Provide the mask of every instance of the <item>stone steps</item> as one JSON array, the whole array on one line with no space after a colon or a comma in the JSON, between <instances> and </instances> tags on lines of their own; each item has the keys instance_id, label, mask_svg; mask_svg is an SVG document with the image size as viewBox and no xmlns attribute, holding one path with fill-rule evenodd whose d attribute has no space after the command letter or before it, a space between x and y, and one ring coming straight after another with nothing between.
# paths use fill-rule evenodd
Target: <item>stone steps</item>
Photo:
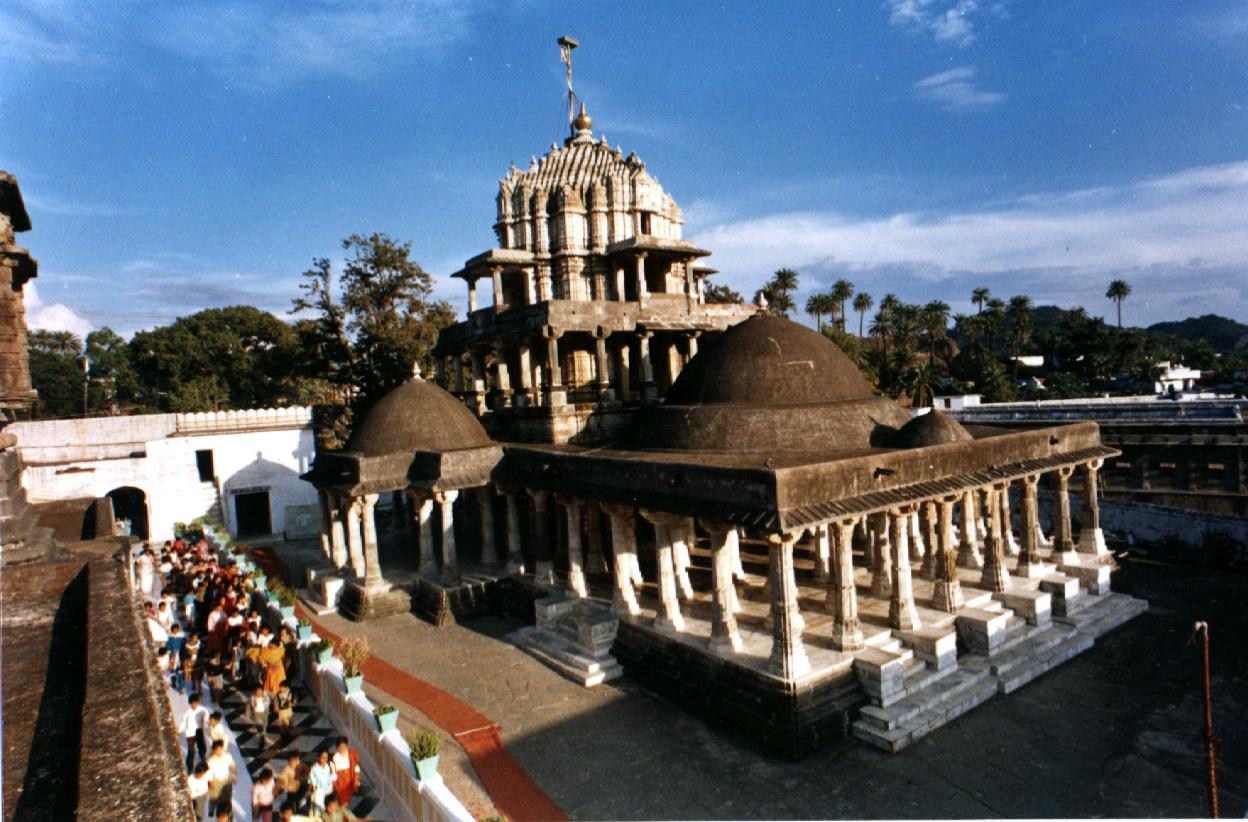
<instances>
[{"instance_id":1,"label":"stone steps","mask_svg":"<svg viewBox=\"0 0 1248 822\"><path fill-rule=\"evenodd\" d=\"M900 750L997 694L997 682L989 671L975 671L956 669L930 686L886 708L870 706L860 709L860 718L850 726L853 736L871 745L892 752Z\"/></svg>"},{"instance_id":2,"label":"stone steps","mask_svg":"<svg viewBox=\"0 0 1248 822\"><path fill-rule=\"evenodd\" d=\"M557 635L535 626L526 626L507 636L508 640L544 664L573 681L588 687L615 679L623 674L623 668L613 656L594 658L589 656Z\"/></svg>"},{"instance_id":3,"label":"stone steps","mask_svg":"<svg viewBox=\"0 0 1248 822\"><path fill-rule=\"evenodd\" d=\"M1056 621L1073 627L1093 638L1098 637L1147 610L1147 602L1122 594L1109 593L1097 597L1077 613L1058 618Z\"/></svg>"}]
</instances>

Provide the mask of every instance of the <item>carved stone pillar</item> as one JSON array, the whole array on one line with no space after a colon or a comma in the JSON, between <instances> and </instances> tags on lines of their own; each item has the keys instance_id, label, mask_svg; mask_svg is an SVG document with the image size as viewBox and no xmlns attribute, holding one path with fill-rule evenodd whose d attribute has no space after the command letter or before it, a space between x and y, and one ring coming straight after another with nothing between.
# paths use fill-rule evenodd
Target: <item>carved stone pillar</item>
<instances>
[{"instance_id":1,"label":"carved stone pillar","mask_svg":"<svg viewBox=\"0 0 1248 822\"><path fill-rule=\"evenodd\" d=\"M470 315L478 309L477 286L477 279L474 277L468 279L467 283L468 289L468 314Z\"/></svg>"},{"instance_id":2,"label":"carved stone pillar","mask_svg":"<svg viewBox=\"0 0 1248 822\"><path fill-rule=\"evenodd\" d=\"M888 513L891 526L892 582L889 609L889 621L892 628L899 630L915 630L921 626L914 599L910 565L910 554L908 546L912 509L894 509Z\"/></svg>"},{"instance_id":3,"label":"carved stone pillar","mask_svg":"<svg viewBox=\"0 0 1248 822\"><path fill-rule=\"evenodd\" d=\"M435 493L434 499L438 504L440 509L441 529L441 553L442 557L440 578L442 586L457 586L460 582L460 575L457 556L457 548L454 529L454 520L453 505L458 496L458 491L452 490Z\"/></svg>"},{"instance_id":4,"label":"carved stone pillar","mask_svg":"<svg viewBox=\"0 0 1248 822\"><path fill-rule=\"evenodd\" d=\"M729 549L729 555L731 562L731 568L733 577L739 581L747 581L747 576L742 563L740 552L740 540L739 529L733 528L727 537ZM739 612L739 608L734 608L734 612Z\"/></svg>"},{"instance_id":5,"label":"carved stone pillar","mask_svg":"<svg viewBox=\"0 0 1248 822\"><path fill-rule=\"evenodd\" d=\"M772 646L769 662L769 672L787 680L795 679L809 672L811 667L802 642L804 623L800 614L793 562L793 548L797 535L772 535L769 539L769 575L771 579L771 602Z\"/></svg>"},{"instance_id":6,"label":"carved stone pillar","mask_svg":"<svg viewBox=\"0 0 1248 822\"><path fill-rule=\"evenodd\" d=\"M490 268L490 273L492 282L493 296L493 304L496 309L500 309L504 306L501 279L502 269L496 266Z\"/></svg>"},{"instance_id":7,"label":"carved stone pillar","mask_svg":"<svg viewBox=\"0 0 1248 822\"><path fill-rule=\"evenodd\" d=\"M485 368L482 354L477 348L469 349L469 356L472 373L471 403L474 411L479 415L485 413Z\"/></svg>"},{"instance_id":8,"label":"carved stone pillar","mask_svg":"<svg viewBox=\"0 0 1248 822\"><path fill-rule=\"evenodd\" d=\"M673 531L673 559L675 575L679 593L682 598L688 601L693 599L694 593L688 574L688 570L691 565L690 549L696 540L696 532L692 518L680 517Z\"/></svg>"},{"instance_id":9,"label":"carved stone pillar","mask_svg":"<svg viewBox=\"0 0 1248 822\"><path fill-rule=\"evenodd\" d=\"M922 562L926 547L924 543L920 526L919 508L917 507L909 514L909 536L910 558L911 567L913 568Z\"/></svg>"},{"instance_id":10,"label":"carved stone pillar","mask_svg":"<svg viewBox=\"0 0 1248 822\"><path fill-rule=\"evenodd\" d=\"M735 528L719 523L710 523L703 521L703 527L708 532L712 556L712 610L710 648L714 653L732 653L741 651L742 643L735 617L736 596L731 563L730 534L735 534Z\"/></svg>"},{"instance_id":11,"label":"carved stone pillar","mask_svg":"<svg viewBox=\"0 0 1248 822\"><path fill-rule=\"evenodd\" d=\"M494 506L493 501L494 493L490 485L485 485L478 489L476 495L479 507L482 539L481 546L481 564L487 568L495 568L498 563L498 557L494 524Z\"/></svg>"},{"instance_id":12,"label":"carved stone pillar","mask_svg":"<svg viewBox=\"0 0 1248 822\"><path fill-rule=\"evenodd\" d=\"M352 570L356 577L363 578L366 571L363 550L361 528L361 515L362 503L360 498L349 498L346 510L346 522L348 553Z\"/></svg>"},{"instance_id":13,"label":"carved stone pillar","mask_svg":"<svg viewBox=\"0 0 1248 822\"><path fill-rule=\"evenodd\" d=\"M1055 470L1056 486L1054 493L1053 518L1053 550L1052 559L1060 568L1078 561L1071 533L1071 522L1069 502L1069 480L1074 470L1073 466L1063 466Z\"/></svg>"},{"instance_id":14,"label":"carved stone pillar","mask_svg":"<svg viewBox=\"0 0 1248 822\"><path fill-rule=\"evenodd\" d=\"M888 513L878 513L870 515L870 527L874 549L875 562L871 584L871 592L873 596L884 598L890 597L892 590L893 562L890 539L890 518Z\"/></svg>"},{"instance_id":15,"label":"carved stone pillar","mask_svg":"<svg viewBox=\"0 0 1248 822\"><path fill-rule=\"evenodd\" d=\"M605 558L602 536L601 517L601 510L597 503L591 502L586 505L585 518L587 537L587 551L585 568L587 573L606 573L608 569Z\"/></svg>"},{"instance_id":16,"label":"carved stone pillar","mask_svg":"<svg viewBox=\"0 0 1248 822\"><path fill-rule=\"evenodd\" d=\"M616 384L615 391L616 399L623 401L629 401L631 392L630 385L630 347L626 344L621 344L615 349L616 365Z\"/></svg>"},{"instance_id":17,"label":"carved stone pillar","mask_svg":"<svg viewBox=\"0 0 1248 822\"><path fill-rule=\"evenodd\" d=\"M922 523L924 530L926 549L923 556L923 562L919 572L922 579L929 580L936 580L936 568L941 550L940 546L938 505L935 500L927 500L922 505Z\"/></svg>"},{"instance_id":18,"label":"carved stone pillar","mask_svg":"<svg viewBox=\"0 0 1248 822\"><path fill-rule=\"evenodd\" d=\"M638 335L639 358L641 370L641 400L646 401L652 401L657 399L657 387L655 382L650 347L650 340L653 335L650 331L640 331Z\"/></svg>"},{"instance_id":19,"label":"carved stone pillar","mask_svg":"<svg viewBox=\"0 0 1248 822\"><path fill-rule=\"evenodd\" d=\"M419 524L420 551L419 556L419 571L421 575L431 576L436 566L434 550L433 516L434 506L433 498L421 498L417 511L417 516Z\"/></svg>"},{"instance_id":20,"label":"carved stone pillar","mask_svg":"<svg viewBox=\"0 0 1248 822\"><path fill-rule=\"evenodd\" d=\"M831 636L834 645L839 651L850 652L860 650L865 646L858 616L854 568L852 562L854 520L845 520L835 524L831 529L830 577L824 607L833 617Z\"/></svg>"},{"instance_id":21,"label":"carved stone pillar","mask_svg":"<svg viewBox=\"0 0 1248 822\"><path fill-rule=\"evenodd\" d=\"M984 564L979 587L997 593L1009 590L1011 582L1005 563L1005 551L1000 498L1005 492L1005 486L992 486L989 491L986 510L988 533Z\"/></svg>"},{"instance_id":22,"label":"carved stone pillar","mask_svg":"<svg viewBox=\"0 0 1248 822\"><path fill-rule=\"evenodd\" d=\"M1103 463L1102 459L1094 459L1082 465L1084 473L1080 537L1077 546L1077 552L1093 555L1098 561L1107 561L1111 554L1105 542L1099 519L1098 472Z\"/></svg>"},{"instance_id":23,"label":"carved stone pillar","mask_svg":"<svg viewBox=\"0 0 1248 822\"><path fill-rule=\"evenodd\" d=\"M637 297L639 302L644 304L647 300L648 294L646 276L646 259L647 255L644 251L637 254L635 272Z\"/></svg>"},{"instance_id":24,"label":"carved stone pillar","mask_svg":"<svg viewBox=\"0 0 1248 822\"><path fill-rule=\"evenodd\" d=\"M376 504L378 500L378 494L367 494L362 497L361 517L364 567L363 577L366 588L373 588L381 585L384 581L380 569L378 551L377 531L375 518Z\"/></svg>"},{"instance_id":25,"label":"carved stone pillar","mask_svg":"<svg viewBox=\"0 0 1248 822\"><path fill-rule=\"evenodd\" d=\"M508 365L506 347L500 343L495 346L498 400L495 406L496 409L504 407L509 403L512 392Z\"/></svg>"},{"instance_id":26,"label":"carved stone pillar","mask_svg":"<svg viewBox=\"0 0 1248 822\"><path fill-rule=\"evenodd\" d=\"M566 405L567 397L563 381L558 339L562 336L562 332L548 325L544 330L543 335L546 341L546 361L548 378L546 389L545 404L549 407L554 407Z\"/></svg>"},{"instance_id":27,"label":"carved stone pillar","mask_svg":"<svg viewBox=\"0 0 1248 822\"><path fill-rule=\"evenodd\" d=\"M539 583L554 584L553 545L548 526L548 492L530 489L528 493L532 503L533 533L536 545L536 558L535 577Z\"/></svg>"},{"instance_id":28,"label":"carved stone pillar","mask_svg":"<svg viewBox=\"0 0 1248 822\"><path fill-rule=\"evenodd\" d=\"M969 490L964 493L962 497L960 526L959 530L960 540L958 558L958 565L968 568L978 569L983 567L983 558L980 552L978 533L977 491Z\"/></svg>"},{"instance_id":29,"label":"carved stone pillar","mask_svg":"<svg viewBox=\"0 0 1248 822\"><path fill-rule=\"evenodd\" d=\"M614 277L615 299L618 301L625 301L626 296L625 277L625 269L622 267L617 267L614 272Z\"/></svg>"},{"instance_id":30,"label":"carved stone pillar","mask_svg":"<svg viewBox=\"0 0 1248 822\"><path fill-rule=\"evenodd\" d=\"M1009 495L1009 483L1007 483L1005 489L1000 495L1000 514L1003 539L1003 546L1007 556L1018 556L1020 552L1019 546L1015 539Z\"/></svg>"},{"instance_id":31,"label":"carved stone pillar","mask_svg":"<svg viewBox=\"0 0 1248 822\"><path fill-rule=\"evenodd\" d=\"M825 523L815 527L814 532L815 554L814 575L816 580L826 581L830 578L831 570L831 539L829 525Z\"/></svg>"},{"instance_id":32,"label":"carved stone pillar","mask_svg":"<svg viewBox=\"0 0 1248 822\"><path fill-rule=\"evenodd\" d=\"M957 537L955 533L953 521L954 506L960 501L956 496L940 499L938 534L939 553L936 563L936 578L934 586L932 606L938 609L952 614L964 606L964 600L957 573Z\"/></svg>"},{"instance_id":33,"label":"carved stone pillar","mask_svg":"<svg viewBox=\"0 0 1248 822\"><path fill-rule=\"evenodd\" d=\"M587 596L586 580L583 569L583 554L581 533L584 504L579 498L566 498L562 500L565 509L568 555L568 587L579 597Z\"/></svg>"},{"instance_id":34,"label":"carved stone pillar","mask_svg":"<svg viewBox=\"0 0 1248 822\"><path fill-rule=\"evenodd\" d=\"M631 563L636 557L636 542L634 512L630 506L611 505L603 504L602 509L610 519L612 538L612 551L614 558L614 582L613 611L618 616L634 616L641 613L633 586L633 571Z\"/></svg>"},{"instance_id":35,"label":"carved stone pillar","mask_svg":"<svg viewBox=\"0 0 1248 822\"><path fill-rule=\"evenodd\" d=\"M507 564L505 570L505 574L524 574L524 562L522 548L520 520L517 503L517 494L513 491L505 491L504 494L507 520L508 550Z\"/></svg>"},{"instance_id":36,"label":"carved stone pillar","mask_svg":"<svg viewBox=\"0 0 1248 822\"><path fill-rule=\"evenodd\" d=\"M349 558L346 536L345 513L345 504L342 498L333 493L329 501L330 507L331 528L330 535L332 558L334 565L340 569L347 565Z\"/></svg>"},{"instance_id":37,"label":"carved stone pillar","mask_svg":"<svg viewBox=\"0 0 1248 822\"><path fill-rule=\"evenodd\" d=\"M332 539L332 522L328 492L322 489L318 489L318 500L322 519L320 531L320 537L322 553L327 560L333 562Z\"/></svg>"},{"instance_id":38,"label":"carved stone pillar","mask_svg":"<svg viewBox=\"0 0 1248 822\"><path fill-rule=\"evenodd\" d=\"M1039 528L1038 515L1037 488L1039 476L1034 474L1022 477L1022 518L1020 528L1021 538L1020 555L1016 570L1018 576L1024 578L1036 578L1044 575L1048 569L1041 561L1039 553L1038 536Z\"/></svg>"},{"instance_id":39,"label":"carved stone pillar","mask_svg":"<svg viewBox=\"0 0 1248 822\"><path fill-rule=\"evenodd\" d=\"M641 515L653 525L655 533L656 559L658 570L658 585L660 604L656 614L655 627L678 632L684 630L685 624L680 610L673 558L673 531L683 525L679 518L666 514L642 510Z\"/></svg>"},{"instance_id":40,"label":"carved stone pillar","mask_svg":"<svg viewBox=\"0 0 1248 822\"><path fill-rule=\"evenodd\" d=\"M594 335L595 339L595 385L598 402L607 402L613 399L610 385L606 344L606 338L609 332L599 326Z\"/></svg>"},{"instance_id":41,"label":"carved stone pillar","mask_svg":"<svg viewBox=\"0 0 1248 822\"><path fill-rule=\"evenodd\" d=\"M528 341L520 343L517 347L520 390L514 397L514 404L519 407L527 407L533 403L534 393L532 382L532 360Z\"/></svg>"}]
</instances>

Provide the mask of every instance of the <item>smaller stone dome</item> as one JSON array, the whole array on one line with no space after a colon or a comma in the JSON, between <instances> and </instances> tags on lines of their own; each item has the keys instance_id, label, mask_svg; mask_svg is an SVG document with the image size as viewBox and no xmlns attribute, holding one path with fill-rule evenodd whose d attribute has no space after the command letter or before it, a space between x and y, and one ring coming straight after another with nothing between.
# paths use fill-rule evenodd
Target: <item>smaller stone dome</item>
<instances>
[{"instance_id":1,"label":"smaller stone dome","mask_svg":"<svg viewBox=\"0 0 1248 822\"><path fill-rule=\"evenodd\" d=\"M437 385L415 376L382 397L353 429L344 450L357 452L365 456L372 456L419 451L448 451L490 445L492 441L474 414L455 397Z\"/></svg>"},{"instance_id":2,"label":"smaller stone dome","mask_svg":"<svg viewBox=\"0 0 1248 822\"><path fill-rule=\"evenodd\" d=\"M896 446L902 448L913 448L967 441L973 439L970 433L958 422L949 416L934 409L927 413L914 417L899 430L896 436Z\"/></svg>"}]
</instances>

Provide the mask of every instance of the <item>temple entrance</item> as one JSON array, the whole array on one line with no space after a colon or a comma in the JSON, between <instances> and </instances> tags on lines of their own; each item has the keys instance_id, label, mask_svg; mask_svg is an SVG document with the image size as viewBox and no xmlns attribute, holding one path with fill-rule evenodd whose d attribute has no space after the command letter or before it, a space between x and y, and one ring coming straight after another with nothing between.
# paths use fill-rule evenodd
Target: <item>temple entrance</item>
<instances>
[{"instance_id":1,"label":"temple entrance","mask_svg":"<svg viewBox=\"0 0 1248 822\"><path fill-rule=\"evenodd\" d=\"M129 533L142 539L149 539L148 511L145 492L135 487L124 486L109 491L106 496L112 500L114 518L115 522L129 521Z\"/></svg>"},{"instance_id":2,"label":"temple entrance","mask_svg":"<svg viewBox=\"0 0 1248 822\"><path fill-rule=\"evenodd\" d=\"M234 499L236 531L238 537L260 536L272 533L270 512L269 495L267 491L254 492L235 494Z\"/></svg>"}]
</instances>

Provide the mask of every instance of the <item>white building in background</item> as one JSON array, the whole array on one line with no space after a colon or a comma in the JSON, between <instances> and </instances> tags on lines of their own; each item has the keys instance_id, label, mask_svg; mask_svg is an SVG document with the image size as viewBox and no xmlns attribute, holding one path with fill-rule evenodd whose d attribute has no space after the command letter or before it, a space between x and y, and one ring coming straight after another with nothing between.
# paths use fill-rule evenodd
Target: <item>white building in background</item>
<instances>
[{"instance_id":1,"label":"white building in background","mask_svg":"<svg viewBox=\"0 0 1248 822\"><path fill-rule=\"evenodd\" d=\"M5 428L15 435L26 467L22 481L31 504L112 497L117 520L129 519L135 534L147 529L151 540L171 539L175 522L189 522L208 513L219 513L230 533L241 538L316 536L320 522L316 488L298 477L309 469L315 451L310 407L19 422Z\"/></svg>"},{"instance_id":2,"label":"white building in background","mask_svg":"<svg viewBox=\"0 0 1248 822\"><path fill-rule=\"evenodd\" d=\"M1167 360L1156 364L1163 370L1154 384L1154 391L1158 394L1180 393L1195 391L1202 374L1200 370L1187 367L1181 364L1173 364Z\"/></svg>"}]
</instances>

